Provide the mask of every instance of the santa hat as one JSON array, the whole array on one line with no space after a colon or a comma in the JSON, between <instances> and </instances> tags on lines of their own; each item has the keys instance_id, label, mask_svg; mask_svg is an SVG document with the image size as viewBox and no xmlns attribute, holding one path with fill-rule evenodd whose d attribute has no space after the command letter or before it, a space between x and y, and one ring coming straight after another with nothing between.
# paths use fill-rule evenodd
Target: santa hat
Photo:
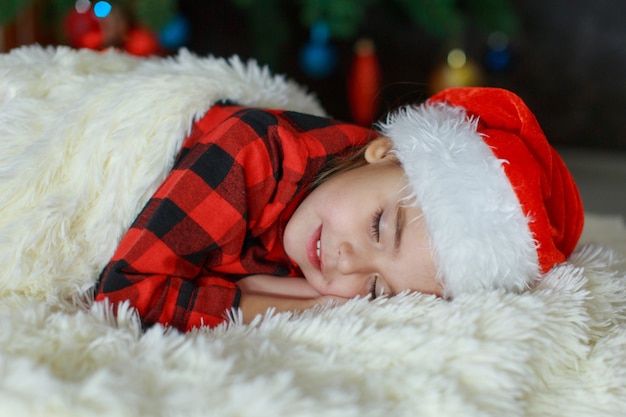
<instances>
[{"instance_id":1,"label":"santa hat","mask_svg":"<svg viewBox=\"0 0 626 417\"><path fill-rule=\"evenodd\" d=\"M562 160L548 142L534 115L517 95L505 90L493 88L453 88L437 94L421 105L404 107L394 112L380 125L381 133L393 140L395 153L403 166L418 205L422 210L438 270L438 278L444 286L444 296L451 297L483 289L501 288L518 292L530 287L544 274L571 254L581 234L584 216L580 195L572 177Z\"/></svg>"}]
</instances>

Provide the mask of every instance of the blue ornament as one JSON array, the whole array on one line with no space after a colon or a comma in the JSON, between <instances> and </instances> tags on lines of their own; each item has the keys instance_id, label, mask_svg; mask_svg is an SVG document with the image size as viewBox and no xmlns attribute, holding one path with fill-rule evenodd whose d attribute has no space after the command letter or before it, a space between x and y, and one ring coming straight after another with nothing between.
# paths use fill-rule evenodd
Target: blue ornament
<instances>
[{"instance_id":1,"label":"blue ornament","mask_svg":"<svg viewBox=\"0 0 626 417\"><path fill-rule=\"evenodd\" d=\"M159 33L159 44L167 49L175 49L181 47L188 41L190 34L190 26L186 18L182 15L178 15L168 23Z\"/></svg>"},{"instance_id":2,"label":"blue ornament","mask_svg":"<svg viewBox=\"0 0 626 417\"><path fill-rule=\"evenodd\" d=\"M486 65L490 70L497 71L503 71L509 67L511 60L511 54L508 35L503 32L497 31L490 34L487 40L488 48L486 56Z\"/></svg>"},{"instance_id":3,"label":"blue ornament","mask_svg":"<svg viewBox=\"0 0 626 417\"><path fill-rule=\"evenodd\" d=\"M326 43L321 43L309 42L302 50L300 54L300 64L303 71L308 75L314 78L323 78L329 75L334 70L337 60L336 50Z\"/></svg>"},{"instance_id":4,"label":"blue ornament","mask_svg":"<svg viewBox=\"0 0 626 417\"><path fill-rule=\"evenodd\" d=\"M509 49L503 49L501 50L491 50L487 51L486 64L488 68L494 71L502 71L508 68L511 61L511 55Z\"/></svg>"},{"instance_id":5,"label":"blue ornament","mask_svg":"<svg viewBox=\"0 0 626 417\"><path fill-rule=\"evenodd\" d=\"M311 42L322 44L327 42L330 36L330 29L327 23L323 21L318 21L312 25L310 32Z\"/></svg>"},{"instance_id":6,"label":"blue ornament","mask_svg":"<svg viewBox=\"0 0 626 417\"><path fill-rule=\"evenodd\" d=\"M103 18L107 17L110 13L112 9L112 7L110 3L106 1L99 1L94 5L93 10L94 14L99 18Z\"/></svg>"},{"instance_id":7,"label":"blue ornament","mask_svg":"<svg viewBox=\"0 0 626 417\"><path fill-rule=\"evenodd\" d=\"M323 78L329 75L335 68L337 60L337 54L334 48L328 42L330 35L330 30L326 22L320 21L313 24L311 28L310 35L311 39L309 43L304 46L300 54L300 65L303 71L308 75L314 78Z\"/></svg>"}]
</instances>

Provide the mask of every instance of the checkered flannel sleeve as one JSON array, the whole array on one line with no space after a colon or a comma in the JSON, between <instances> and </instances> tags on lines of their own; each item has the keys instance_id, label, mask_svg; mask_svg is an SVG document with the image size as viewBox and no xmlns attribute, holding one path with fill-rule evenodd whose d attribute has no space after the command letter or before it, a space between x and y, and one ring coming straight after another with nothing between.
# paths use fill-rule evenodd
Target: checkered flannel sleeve
<instances>
[{"instance_id":1,"label":"checkered flannel sleeve","mask_svg":"<svg viewBox=\"0 0 626 417\"><path fill-rule=\"evenodd\" d=\"M300 189L303 177L312 177L328 158L365 139L369 134L367 130L318 118L310 119L296 114L246 109L228 106L214 106L196 125L183 145L173 169L149 201L120 243L112 259L102 273L96 293L96 300L109 299L114 305L127 300L136 308L145 326L159 323L186 331L202 325L214 326L224 321L229 310L237 306L240 293L235 283L238 278L253 274L287 275L289 271L278 269L266 261L256 262L259 256L271 258L273 247L280 247L280 236L271 233L271 227ZM328 145L314 140L303 147L298 134L313 129L319 137L329 137ZM268 135L268 129L283 133Z\"/></svg>"}]
</instances>

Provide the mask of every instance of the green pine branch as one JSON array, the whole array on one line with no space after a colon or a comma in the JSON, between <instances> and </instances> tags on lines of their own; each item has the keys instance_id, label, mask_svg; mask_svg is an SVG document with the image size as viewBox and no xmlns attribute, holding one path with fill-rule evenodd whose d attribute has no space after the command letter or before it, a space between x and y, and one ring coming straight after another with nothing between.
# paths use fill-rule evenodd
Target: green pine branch
<instances>
[{"instance_id":1,"label":"green pine branch","mask_svg":"<svg viewBox=\"0 0 626 417\"><path fill-rule=\"evenodd\" d=\"M23 9L28 6L32 3L34 3L34 0L0 0L1 3L0 8L0 25L6 24L16 19L16 18Z\"/></svg>"},{"instance_id":2,"label":"green pine branch","mask_svg":"<svg viewBox=\"0 0 626 417\"><path fill-rule=\"evenodd\" d=\"M174 16L177 11L177 0L108 0L112 5L121 7L132 14L135 20L151 29L156 30L163 28ZM46 12L45 14L54 25L60 25L65 15L74 7L76 0L47 0L42 2L43 7ZM0 0L0 25L6 24L15 20L21 11L28 6L35 2L35 0Z\"/></svg>"}]
</instances>

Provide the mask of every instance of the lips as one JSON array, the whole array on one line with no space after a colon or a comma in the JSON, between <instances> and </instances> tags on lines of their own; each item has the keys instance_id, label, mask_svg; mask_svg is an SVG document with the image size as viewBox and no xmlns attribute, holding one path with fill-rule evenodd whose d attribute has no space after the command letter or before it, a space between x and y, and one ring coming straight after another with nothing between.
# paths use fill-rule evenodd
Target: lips
<instances>
[{"instance_id":1,"label":"lips","mask_svg":"<svg viewBox=\"0 0 626 417\"><path fill-rule=\"evenodd\" d=\"M309 261L316 269L321 271L321 244L320 240L322 227L321 228L321 224L313 233L307 243L306 249L307 253L307 257Z\"/></svg>"}]
</instances>

